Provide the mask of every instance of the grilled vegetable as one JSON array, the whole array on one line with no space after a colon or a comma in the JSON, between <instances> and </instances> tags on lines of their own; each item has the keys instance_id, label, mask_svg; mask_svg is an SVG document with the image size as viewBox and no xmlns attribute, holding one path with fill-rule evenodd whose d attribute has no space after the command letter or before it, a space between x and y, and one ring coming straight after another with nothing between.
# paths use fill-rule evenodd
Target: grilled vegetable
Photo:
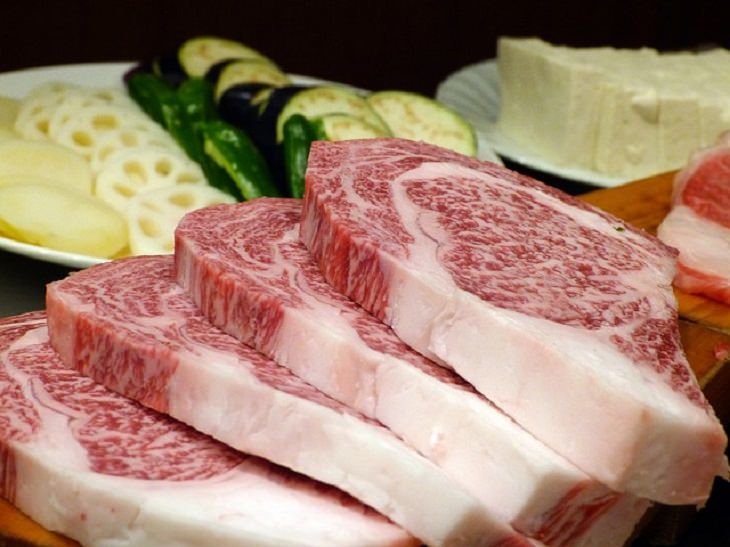
<instances>
[{"instance_id":1,"label":"grilled vegetable","mask_svg":"<svg viewBox=\"0 0 730 547\"><path fill-rule=\"evenodd\" d=\"M467 155L477 155L477 140L473 128L458 114L437 101L415 93L400 91L384 91L371 94L367 99L368 103L390 128L394 136L415 140L420 140L448 148Z\"/></svg>"}]
</instances>

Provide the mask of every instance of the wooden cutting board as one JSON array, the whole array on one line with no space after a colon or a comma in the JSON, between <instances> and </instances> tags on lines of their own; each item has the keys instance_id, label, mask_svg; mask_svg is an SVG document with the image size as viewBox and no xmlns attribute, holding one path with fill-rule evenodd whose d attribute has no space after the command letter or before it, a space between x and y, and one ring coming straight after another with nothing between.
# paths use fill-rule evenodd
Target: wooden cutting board
<instances>
[{"instance_id":1,"label":"wooden cutting board","mask_svg":"<svg viewBox=\"0 0 730 547\"><path fill-rule=\"evenodd\" d=\"M730 367L723 367L730 358L730 308L700 297L696 297L676 291L680 307L680 315L684 318L680 323L682 341L690 363L719 417L727 423L730 418L730 389ZM641 228L653 233L669 209L671 189L673 174L669 173L634 182L617 188L594 191L581 197L587 201ZM43 529L6 502L0 500L0 545L4 545L2 538L7 538L11 545L15 541L46 547L67 547L79 544Z\"/></svg>"}]
</instances>

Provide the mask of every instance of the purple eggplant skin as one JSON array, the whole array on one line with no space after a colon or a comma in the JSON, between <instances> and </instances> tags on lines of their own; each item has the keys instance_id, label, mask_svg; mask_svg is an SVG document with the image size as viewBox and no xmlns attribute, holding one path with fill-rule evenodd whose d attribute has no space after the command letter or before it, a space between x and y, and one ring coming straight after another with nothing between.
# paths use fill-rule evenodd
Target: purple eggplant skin
<instances>
[{"instance_id":1,"label":"purple eggplant skin","mask_svg":"<svg viewBox=\"0 0 730 547\"><path fill-rule=\"evenodd\" d=\"M154 57L151 63L153 73L167 81L173 88L177 88L183 82L189 78L179 61L177 51L172 51Z\"/></svg>"},{"instance_id":2,"label":"purple eggplant skin","mask_svg":"<svg viewBox=\"0 0 730 547\"><path fill-rule=\"evenodd\" d=\"M233 62L242 60L238 58L231 58L229 59L225 59L216 63L211 66L205 74L204 77L207 81L209 81L214 87L217 82L222 72L227 66Z\"/></svg>"},{"instance_id":3,"label":"purple eggplant skin","mask_svg":"<svg viewBox=\"0 0 730 547\"><path fill-rule=\"evenodd\" d=\"M153 72L152 67L152 63L149 61L141 61L143 62L136 63L123 74L122 79L123 83L127 86L131 78L138 74L150 74Z\"/></svg>"}]
</instances>

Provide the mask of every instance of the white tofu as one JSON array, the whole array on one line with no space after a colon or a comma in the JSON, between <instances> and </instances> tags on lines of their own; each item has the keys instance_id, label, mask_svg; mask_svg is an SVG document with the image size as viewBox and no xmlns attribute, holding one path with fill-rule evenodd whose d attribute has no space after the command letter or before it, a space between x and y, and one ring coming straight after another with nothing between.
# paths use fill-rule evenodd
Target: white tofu
<instances>
[{"instance_id":1,"label":"white tofu","mask_svg":"<svg viewBox=\"0 0 730 547\"><path fill-rule=\"evenodd\" d=\"M499 125L504 134L526 149L557 165L590 169L607 175L635 178L682 167L693 150L714 142L720 134L730 128L730 52L720 49L699 53L682 52L662 54L653 49L573 48L552 45L538 39L501 38L497 49L502 102Z\"/></svg>"}]
</instances>

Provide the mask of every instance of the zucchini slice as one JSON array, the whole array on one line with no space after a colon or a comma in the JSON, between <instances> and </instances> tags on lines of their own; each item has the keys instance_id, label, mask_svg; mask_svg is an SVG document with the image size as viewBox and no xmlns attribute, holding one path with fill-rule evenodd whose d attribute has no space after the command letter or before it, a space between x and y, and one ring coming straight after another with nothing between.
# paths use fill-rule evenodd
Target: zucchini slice
<instances>
[{"instance_id":1,"label":"zucchini slice","mask_svg":"<svg viewBox=\"0 0 730 547\"><path fill-rule=\"evenodd\" d=\"M362 119L380 130L386 135L391 135L390 129L364 98L352 91L342 87L330 86L322 86L305 89L297 93L288 100L278 116L276 126L276 142L281 143L283 135L283 125L292 114L300 114L311 119L327 114L339 113L351 115Z\"/></svg>"},{"instance_id":2,"label":"zucchini slice","mask_svg":"<svg viewBox=\"0 0 730 547\"><path fill-rule=\"evenodd\" d=\"M212 65L227 59L261 59L266 62L272 62L258 51L236 41L210 36L201 36L184 41L178 52L178 61L187 75L193 77L203 77Z\"/></svg>"},{"instance_id":3,"label":"zucchini slice","mask_svg":"<svg viewBox=\"0 0 730 547\"><path fill-rule=\"evenodd\" d=\"M416 93L400 91L384 91L371 94L367 99L368 103L388 125L395 137L419 140L451 149L466 155L475 156L477 152L477 141L475 132L471 125L458 114L437 101Z\"/></svg>"},{"instance_id":4,"label":"zucchini slice","mask_svg":"<svg viewBox=\"0 0 730 547\"><path fill-rule=\"evenodd\" d=\"M389 136L381 127L374 125L366 120L352 115L336 113L334 114L327 114L312 120L311 122L315 132L316 139L334 141L372 138L376 138Z\"/></svg>"},{"instance_id":5,"label":"zucchini slice","mask_svg":"<svg viewBox=\"0 0 730 547\"><path fill-rule=\"evenodd\" d=\"M274 65L268 62L257 59L243 59L227 63L220 73L215 86L215 98L217 100L229 89L235 85L242 84L266 84L273 87L289 86L291 82L287 75Z\"/></svg>"}]
</instances>

